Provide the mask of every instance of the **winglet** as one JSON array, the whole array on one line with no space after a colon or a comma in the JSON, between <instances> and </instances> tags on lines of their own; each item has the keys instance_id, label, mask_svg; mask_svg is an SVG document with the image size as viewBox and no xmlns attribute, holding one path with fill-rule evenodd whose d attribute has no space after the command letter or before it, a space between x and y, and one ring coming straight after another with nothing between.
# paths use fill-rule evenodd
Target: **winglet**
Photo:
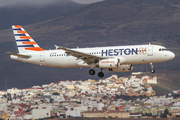
<instances>
[{"instance_id":1,"label":"winglet","mask_svg":"<svg viewBox=\"0 0 180 120\"><path fill-rule=\"evenodd\" d=\"M56 51L59 47L60 46L55 45L54 44Z\"/></svg>"}]
</instances>

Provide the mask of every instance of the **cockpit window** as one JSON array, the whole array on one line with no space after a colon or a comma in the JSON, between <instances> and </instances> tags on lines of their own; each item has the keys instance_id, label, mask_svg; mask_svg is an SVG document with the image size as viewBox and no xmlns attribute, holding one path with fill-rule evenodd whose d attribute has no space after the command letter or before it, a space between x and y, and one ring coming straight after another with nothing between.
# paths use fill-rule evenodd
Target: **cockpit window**
<instances>
[{"instance_id":1,"label":"cockpit window","mask_svg":"<svg viewBox=\"0 0 180 120\"><path fill-rule=\"evenodd\" d=\"M164 48L160 48L159 51L168 51L168 49Z\"/></svg>"}]
</instances>

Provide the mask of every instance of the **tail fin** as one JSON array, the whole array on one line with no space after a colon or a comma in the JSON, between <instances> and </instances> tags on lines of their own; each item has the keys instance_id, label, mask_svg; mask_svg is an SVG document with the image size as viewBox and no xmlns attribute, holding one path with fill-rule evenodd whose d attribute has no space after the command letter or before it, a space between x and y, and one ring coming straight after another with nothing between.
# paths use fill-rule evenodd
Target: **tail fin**
<instances>
[{"instance_id":1,"label":"tail fin","mask_svg":"<svg viewBox=\"0 0 180 120\"><path fill-rule=\"evenodd\" d=\"M15 38L19 53L21 53L29 51L43 51L45 50L40 47L39 46L30 36L22 27L23 26L17 25L13 25L12 27Z\"/></svg>"}]
</instances>

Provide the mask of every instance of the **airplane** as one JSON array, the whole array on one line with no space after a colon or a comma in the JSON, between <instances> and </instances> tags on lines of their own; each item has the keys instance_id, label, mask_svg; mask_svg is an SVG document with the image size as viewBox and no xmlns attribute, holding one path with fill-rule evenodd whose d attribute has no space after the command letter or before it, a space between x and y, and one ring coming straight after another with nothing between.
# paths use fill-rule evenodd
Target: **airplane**
<instances>
[{"instance_id":1,"label":"airplane","mask_svg":"<svg viewBox=\"0 0 180 120\"><path fill-rule=\"evenodd\" d=\"M52 50L46 50L40 47L25 30L22 26L18 25L12 25L12 27L16 42L19 53L6 52L10 54L10 58L15 60L22 61L22 62L36 64L42 66L57 67L61 68L82 67L88 67L90 68L89 73L91 75L95 75L95 69L94 71L95 66L100 68L100 72L98 74L99 77L104 77L104 73L101 71L104 69L109 69L109 71L120 72L125 72L130 71L133 69L133 65L136 64L150 64L151 68L151 72L153 73L155 72L153 64L167 61L172 60L175 56L175 54L164 47L159 45L153 45L149 43L150 44L144 45L135 45L117 46L101 47L81 48L77 47L77 48L70 49L68 48L55 45L56 49Z\"/></svg>"}]
</instances>

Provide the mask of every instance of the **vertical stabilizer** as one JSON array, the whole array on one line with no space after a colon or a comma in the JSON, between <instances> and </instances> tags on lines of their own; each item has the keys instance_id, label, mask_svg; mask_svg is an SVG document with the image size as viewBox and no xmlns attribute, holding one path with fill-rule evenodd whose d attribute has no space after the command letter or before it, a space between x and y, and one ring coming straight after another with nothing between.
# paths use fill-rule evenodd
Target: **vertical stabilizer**
<instances>
[{"instance_id":1,"label":"vertical stabilizer","mask_svg":"<svg viewBox=\"0 0 180 120\"><path fill-rule=\"evenodd\" d=\"M45 50L40 47L39 46L31 37L22 27L23 26L17 25L13 25L12 27L15 38L19 53L23 53L29 51L43 51Z\"/></svg>"}]
</instances>

